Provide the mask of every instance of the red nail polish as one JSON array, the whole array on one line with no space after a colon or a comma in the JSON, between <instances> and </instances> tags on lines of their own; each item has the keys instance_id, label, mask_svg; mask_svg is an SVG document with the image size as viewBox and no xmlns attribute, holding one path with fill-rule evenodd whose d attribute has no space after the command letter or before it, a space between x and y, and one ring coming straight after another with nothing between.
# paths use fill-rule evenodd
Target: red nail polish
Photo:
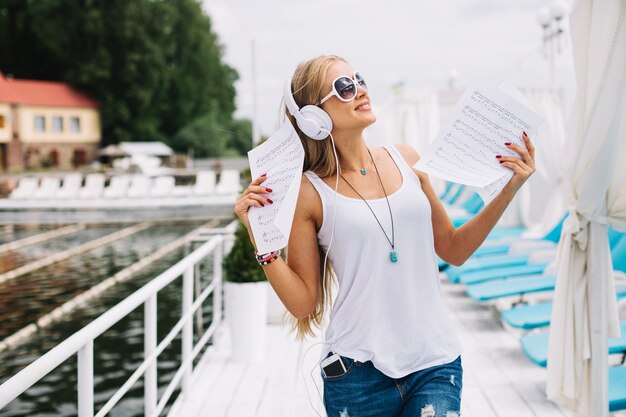
<instances>
[{"instance_id":1,"label":"red nail polish","mask_svg":"<svg viewBox=\"0 0 626 417\"><path fill-rule=\"evenodd\" d=\"M267 175L268 174L265 173L261 174L261 177L263 177Z\"/></svg>"},{"instance_id":2,"label":"red nail polish","mask_svg":"<svg viewBox=\"0 0 626 417\"><path fill-rule=\"evenodd\" d=\"M273 201L272 200L268 198L267 201L271 204L273 204Z\"/></svg>"},{"instance_id":3,"label":"red nail polish","mask_svg":"<svg viewBox=\"0 0 626 417\"><path fill-rule=\"evenodd\" d=\"M528 137L527 133L524 131L523 130L523 135L527 137Z\"/></svg>"},{"instance_id":4,"label":"red nail polish","mask_svg":"<svg viewBox=\"0 0 626 417\"><path fill-rule=\"evenodd\" d=\"M501 164L505 161L499 161L500 165Z\"/></svg>"},{"instance_id":5,"label":"red nail polish","mask_svg":"<svg viewBox=\"0 0 626 417\"><path fill-rule=\"evenodd\" d=\"M502 156L500 155L496 155L496 158L500 159Z\"/></svg>"},{"instance_id":6,"label":"red nail polish","mask_svg":"<svg viewBox=\"0 0 626 417\"><path fill-rule=\"evenodd\" d=\"M511 145L511 142L505 142L504 144L507 146Z\"/></svg>"},{"instance_id":7,"label":"red nail polish","mask_svg":"<svg viewBox=\"0 0 626 417\"><path fill-rule=\"evenodd\" d=\"M260 203L263 208L264 206L264 204L262 203Z\"/></svg>"},{"instance_id":8,"label":"red nail polish","mask_svg":"<svg viewBox=\"0 0 626 417\"><path fill-rule=\"evenodd\" d=\"M272 189L268 188L266 188L267 193L268 192L272 192Z\"/></svg>"}]
</instances>

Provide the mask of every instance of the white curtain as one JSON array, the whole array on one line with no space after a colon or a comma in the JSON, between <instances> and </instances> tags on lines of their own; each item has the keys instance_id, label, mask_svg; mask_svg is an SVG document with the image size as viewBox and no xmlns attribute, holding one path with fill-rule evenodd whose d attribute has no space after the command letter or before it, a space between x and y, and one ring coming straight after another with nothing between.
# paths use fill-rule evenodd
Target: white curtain
<instances>
[{"instance_id":1,"label":"white curtain","mask_svg":"<svg viewBox=\"0 0 626 417\"><path fill-rule=\"evenodd\" d=\"M545 120L544 126L538 136L532 139L536 146L536 159L537 163L536 172L529 180L527 184L520 190L519 209L522 223L527 227L541 225L543 234L551 228L562 218L566 208L565 202L564 171L562 159L564 143L566 139L564 109L562 96L557 90L534 90L524 90L524 94L532 104L534 108Z\"/></svg>"},{"instance_id":2,"label":"white curtain","mask_svg":"<svg viewBox=\"0 0 626 417\"><path fill-rule=\"evenodd\" d=\"M619 326L607 231L609 225L626 232L626 0L576 0L570 16L570 25L577 82L577 92L565 150L565 176L570 192L570 215L563 227L557 258L557 279L552 316L548 360L548 378L546 390L548 398L573 409L579 415L608 416L607 336L619 336Z\"/></svg>"}]
</instances>

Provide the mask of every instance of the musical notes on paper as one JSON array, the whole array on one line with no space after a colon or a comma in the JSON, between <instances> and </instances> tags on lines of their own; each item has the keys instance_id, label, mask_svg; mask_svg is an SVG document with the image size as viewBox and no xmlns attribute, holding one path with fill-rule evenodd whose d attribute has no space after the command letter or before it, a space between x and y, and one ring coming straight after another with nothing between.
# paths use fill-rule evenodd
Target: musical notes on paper
<instances>
[{"instance_id":1,"label":"musical notes on paper","mask_svg":"<svg viewBox=\"0 0 626 417\"><path fill-rule=\"evenodd\" d=\"M455 107L449 120L440 131L431 145L414 166L418 170L446 180L474 187L486 204L492 200L513 176L513 171L501 165L495 155L518 157L520 155L505 146L503 142L511 142L525 147L522 137L524 130L532 139L543 122L540 116L529 106L521 93L509 84L505 84L498 88L486 85L477 86L467 89Z\"/></svg>"},{"instance_id":2,"label":"musical notes on paper","mask_svg":"<svg viewBox=\"0 0 626 417\"><path fill-rule=\"evenodd\" d=\"M251 207L248 213L251 227L259 253L267 253L287 246L299 191L304 159L304 149L296 132L291 123L287 122L265 142L248 152L248 156L252 179L257 179L262 173L267 173L267 179L263 182L262 186L272 189L271 193L262 194L272 200L274 204L267 204L263 207Z\"/></svg>"}]
</instances>

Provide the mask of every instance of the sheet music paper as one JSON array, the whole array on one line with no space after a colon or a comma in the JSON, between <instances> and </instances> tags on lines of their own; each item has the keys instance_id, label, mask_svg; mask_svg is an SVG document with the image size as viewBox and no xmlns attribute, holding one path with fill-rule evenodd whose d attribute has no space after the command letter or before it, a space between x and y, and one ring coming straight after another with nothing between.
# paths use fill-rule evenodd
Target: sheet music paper
<instances>
[{"instance_id":1,"label":"sheet music paper","mask_svg":"<svg viewBox=\"0 0 626 417\"><path fill-rule=\"evenodd\" d=\"M532 139L544 121L534 110L529 107L521 92L507 82L498 88L490 85L482 85L467 89L453 111L448 121L438 133L434 141L414 167L426 173L449 181L463 184L473 187L487 205L499 193L513 175L513 171L500 165L495 155L518 157L520 155L505 146L503 142L511 142L526 147L521 136L524 130Z\"/></svg>"},{"instance_id":2,"label":"sheet music paper","mask_svg":"<svg viewBox=\"0 0 626 417\"><path fill-rule=\"evenodd\" d=\"M299 191L304 159L304 149L296 132L291 123L286 122L268 140L248 152L248 156L252 179L257 179L262 173L267 173L267 178L261 185L272 189L272 192L264 195L272 200L274 204L267 204L263 207L251 206L248 213L251 228L259 253L267 253L287 246Z\"/></svg>"}]
</instances>

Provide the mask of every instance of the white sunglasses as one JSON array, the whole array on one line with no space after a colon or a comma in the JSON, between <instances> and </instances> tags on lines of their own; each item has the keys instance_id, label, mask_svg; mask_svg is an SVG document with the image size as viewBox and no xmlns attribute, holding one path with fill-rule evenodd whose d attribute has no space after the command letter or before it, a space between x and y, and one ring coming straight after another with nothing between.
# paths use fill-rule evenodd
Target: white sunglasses
<instances>
[{"instance_id":1,"label":"white sunglasses","mask_svg":"<svg viewBox=\"0 0 626 417\"><path fill-rule=\"evenodd\" d=\"M367 86L364 80L358 71L353 74L353 78L346 76L337 77L332 84L332 91L321 100L318 105L321 105L333 96L335 96L344 102L350 102L356 98L358 85L367 89Z\"/></svg>"}]
</instances>

